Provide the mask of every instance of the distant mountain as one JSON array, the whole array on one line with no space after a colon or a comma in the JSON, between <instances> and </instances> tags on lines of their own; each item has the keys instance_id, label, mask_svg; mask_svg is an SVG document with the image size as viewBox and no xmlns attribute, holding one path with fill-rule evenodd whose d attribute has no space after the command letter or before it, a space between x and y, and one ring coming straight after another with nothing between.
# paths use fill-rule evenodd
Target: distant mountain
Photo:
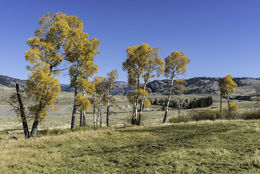
<instances>
[{"instance_id":1,"label":"distant mountain","mask_svg":"<svg viewBox=\"0 0 260 174\"><path fill-rule=\"evenodd\" d=\"M185 94L219 94L219 90L218 85L220 78L208 77L193 77L195 78L186 79L187 84L186 87ZM257 86L260 82L260 78L234 78L234 81L237 83L238 87L236 90L236 94L241 95L253 95ZM166 94L168 90L167 91L169 84L170 86L170 81L168 80L154 80L147 84L147 89L148 87L149 92L154 93Z\"/></svg>"},{"instance_id":2,"label":"distant mountain","mask_svg":"<svg viewBox=\"0 0 260 174\"><path fill-rule=\"evenodd\" d=\"M207 77L195 77L186 80L187 83L186 87L185 94L219 94L218 83L220 79L221 78ZM260 78L256 78L244 77L242 78L234 78L234 81L237 83L238 87L236 90L236 94L239 95L254 95L256 87L260 82ZM170 81L168 80L155 80L148 83L147 86L149 93L162 94L167 94L168 90L167 90L170 83ZM4 86L12 88L14 88L16 83L19 83L21 87L25 86L25 80L22 80L6 76L0 75L0 86ZM134 87L129 87L127 82L123 81L116 81L115 83L115 87L112 92L114 94L120 94L125 95L129 92L134 90ZM69 92L73 91L73 88L69 87L71 86L67 84L61 84L62 91L66 91Z\"/></svg>"},{"instance_id":3,"label":"distant mountain","mask_svg":"<svg viewBox=\"0 0 260 174\"><path fill-rule=\"evenodd\" d=\"M26 83L26 80L22 80L15 78L10 77L2 75L0 75L0 86L2 86L11 88L15 88L17 82L21 87L24 87ZM68 92L72 91L71 87L69 86L71 85L65 84L61 84L62 91L68 91Z\"/></svg>"},{"instance_id":4,"label":"distant mountain","mask_svg":"<svg viewBox=\"0 0 260 174\"><path fill-rule=\"evenodd\" d=\"M9 88L14 88L17 82L18 83L19 83L21 87L24 87L25 85L25 80L22 80L6 76L2 75L0 75L0 85L2 86L11 87Z\"/></svg>"}]
</instances>

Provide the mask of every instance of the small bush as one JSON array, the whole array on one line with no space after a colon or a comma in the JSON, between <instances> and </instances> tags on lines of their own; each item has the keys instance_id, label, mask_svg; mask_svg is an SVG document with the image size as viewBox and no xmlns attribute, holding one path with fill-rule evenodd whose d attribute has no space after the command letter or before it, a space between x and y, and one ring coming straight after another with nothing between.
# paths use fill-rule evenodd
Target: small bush
<instances>
[{"instance_id":1,"label":"small bush","mask_svg":"<svg viewBox=\"0 0 260 174\"><path fill-rule=\"evenodd\" d=\"M187 115L181 115L180 118L180 122L187 122L192 121L192 117ZM169 119L169 122L172 123L178 123L179 122L178 117L172 117L173 118Z\"/></svg>"},{"instance_id":2,"label":"small bush","mask_svg":"<svg viewBox=\"0 0 260 174\"><path fill-rule=\"evenodd\" d=\"M253 119L260 119L260 110L253 112L247 112L242 114L242 118L246 120Z\"/></svg>"},{"instance_id":3,"label":"small bush","mask_svg":"<svg viewBox=\"0 0 260 174\"><path fill-rule=\"evenodd\" d=\"M203 110L201 111L195 112L192 118L194 118L192 119L196 121L205 120L211 120L222 119L226 117L225 114L226 116L225 112L221 112L209 110Z\"/></svg>"}]
</instances>

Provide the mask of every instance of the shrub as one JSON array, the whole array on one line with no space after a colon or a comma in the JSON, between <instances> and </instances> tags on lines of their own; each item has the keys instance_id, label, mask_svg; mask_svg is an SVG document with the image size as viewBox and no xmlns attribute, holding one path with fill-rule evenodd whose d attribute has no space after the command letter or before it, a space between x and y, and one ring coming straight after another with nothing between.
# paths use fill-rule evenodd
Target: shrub
<instances>
[{"instance_id":1,"label":"shrub","mask_svg":"<svg viewBox=\"0 0 260 174\"><path fill-rule=\"evenodd\" d=\"M192 117L188 115L181 115L180 118L180 122L187 122L192 121ZM176 117L171 117L173 118L169 119L169 122L172 123L178 123L178 118Z\"/></svg>"},{"instance_id":2,"label":"shrub","mask_svg":"<svg viewBox=\"0 0 260 174\"><path fill-rule=\"evenodd\" d=\"M209 110L203 110L195 112L192 118L194 118L192 119L196 121L205 120L212 120L221 119L225 118L225 112L221 112Z\"/></svg>"},{"instance_id":3,"label":"shrub","mask_svg":"<svg viewBox=\"0 0 260 174\"><path fill-rule=\"evenodd\" d=\"M260 119L260 110L253 112L247 112L242 114L242 118L246 120L253 119Z\"/></svg>"}]
</instances>

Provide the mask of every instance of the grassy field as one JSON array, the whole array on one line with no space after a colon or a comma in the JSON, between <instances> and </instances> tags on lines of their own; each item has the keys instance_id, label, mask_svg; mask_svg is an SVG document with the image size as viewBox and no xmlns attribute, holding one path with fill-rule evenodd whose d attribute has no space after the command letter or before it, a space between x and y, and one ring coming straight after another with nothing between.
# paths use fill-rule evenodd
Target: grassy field
<instances>
[{"instance_id":1,"label":"grassy field","mask_svg":"<svg viewBox=\"0 0 260 174\"><path fill-rule=\"evenodd\" d=\"M39 138L27 140L5 140L6 135L0 134L1 139L0 142L0 173L225 173L239 173L243 174L250 173L260 173L260 121L238 121L193 122L182 124L170 124L162 126L149 126L118 128L120 127L108 128L93 130L89 129L84 131L70 132L59 135L46 136Z\"/></svg>"},{"instance_id":2,"label":"grassy field","mask_svg":"<svg viewBox=\"0 0 260 174\"><path fill-rule=\"evenodd\" d=\"M21 123L3 99L0 103L0 173L183 173L239 173L243 174L250 173L260 173L260 121L256 120L249 121L241 120L236 120L222 121L224 120L195 122L161 125L164 111L161 111L161 106L153 106L143 114L143 126L135 127L130 126L131 107L125 96L116 96L116 104L111 107L112 113L110 119L111 123L111 127L94 130L91 126L93 121L91 112L87 114L87 124L90 126L84 130L79 130L73 133L69 131L73 97L72 93L61 93L55 105L58 110L50 112L46 118L39 126L39 138L27 140L23 138ZM239 114L249 111L255 110L255 101L233 101L240 107ZM218 100L218 96L213 96L214 102L212 106L203 109L210 110L218 110L219 106ZM189 110L182 110L182 115L191 115L195 112L202 109L193 109ZM169 119L173 117L177 117L177 112L174 108L169 111ZM9 95L11 90L6 93L0 90L0 96ZM105 113L103 116L103 122L105 125ZM14 136L19 140L10 140ZM227 103L225 101L222 106L226 107ZM183 96L186 97L200 97L198 96ZM77 114L77 126L79 120Z\"/></svg>"}]
</instances>

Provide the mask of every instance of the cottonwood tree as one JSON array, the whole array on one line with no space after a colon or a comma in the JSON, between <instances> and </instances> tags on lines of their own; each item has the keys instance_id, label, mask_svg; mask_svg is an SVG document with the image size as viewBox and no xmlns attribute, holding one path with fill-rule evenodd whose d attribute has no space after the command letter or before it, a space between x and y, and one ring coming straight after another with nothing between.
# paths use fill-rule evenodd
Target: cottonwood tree
<instances>
[{"instance_id":1,"label":"cottonwood tree","mask_svg":"<svg viewBox=\"0 0 260 174\"><path fill-rule=\"evenodd\" d=\"M158 48L154 48L150 46L146 43L142 43L142 45L133 46L127 48L127 58L125 62L123 62L123 70L128 72L128 82L129 86L134 86L138 91L140 87L143 91L146 91L146 85L150 78L154 76L153 72L156 71L160 72L161 68L159 67L164 65L163 64L161 60L158 55L159 55L159 50ZM133 93L133 109L132 120L132 124L139 124L139 121L137 123L137 116L138 98L137 93ZM143 107L144 97L141 98L139 117L141 120L141 118ZM142 86L141 81L142 79L144 83Z\"/></svg>"},{"instance_id":2,"label":"cottonwood tree","mask_svg":"<svg viewBox=\"0 0 260 174\"><path fill-rule=\"evenodd\" d=\"M138 119L138 123L136 124L140 125L141 124L141 120L143 109L144 104L145 102L146 106L150 106L150 102L147 98L148 96L148 92L146 88L147 84L150 80L151 78L158 77L163 74L164 74L164 62L159 56L159 52L161 51L157 48L151 48L154 50L148 54L150 54L148 58L147 64L144 70L143 80L144 82L142 86L143 87L143 91L141 92L140 107ZM147 91L147 95L143 95L146 93Z\"/></svg>"},{"instance_id":3,"label":"cottonwood tree","mask_svg":"<svg viewBox=\"0 0 260 174\"><path fill-rule=\"evenodd\" d=\"M135 89L134 92L134 96L136 96L139 102L140 106L139 115L137 124L140 125L141 125L141 120L142 112L144 107L150 107L151 104L149 100L147 99L148 95L148 91L141 88L137 88L139 89Z\"/></svg>"},{"instance_id":4,"label":"cottonwood tree","mask_svg":"<svg viewBox=\"0 0 260 174\"><path fill-rule=\"evenodd\" d=\"M12 106L14 111L15 111L17 115L20 115L23 126L24 133L25 139L28 139L30 136L29 128L28 127L27 118L25 113L26 111L25 107L23 103L23 99L25 98L24 93L24 91L21 91L18 82L16 85L16 92L12 94L11 95L9 101L6 102L8 103Z\"/></svg>"},{"instance_id":5,"label":"cottonwood tree","mask_svg":"<svg viewBox=\"0 0 260 174\"><path fill-rule=\"evenodd\" d=\"M59 75L59 71L58 67L63 59L62 47L65 41L67 35L69 31L69 26L64 13L57 13L53 15L49 13L40 18L39 21L40 27L35 32L33 38L29 38L27 42L30 48L25 54L26 61L32 65L26 67L31 73L27 81L25 90L27 94L35 103L31 105L28 108L34 119L31 131L30 136L35 137L37 133L39 121L43 120L46 117L48 109L52 109L52 105L53 105L60 90L60 86L57 79L55 79L55 75Z\"/></svg>"},{"instance_id":6,"label":"cottonwood tree","mask_svg":"<svg viewBox=\"0 0 260 174\"><path fill-rule=\"evenodd\" d=\"M225 86L223 78L222 80L221 78L218 85L220 92L220 108L219 112L222 112L222 106L223 100L223 96L226 96L227 95L226 92L227 94Z\"/></svg>"},{"instance_id":7,"label":"cottonwood tree","mask_svg":"<svg viewBox=\"0 0 260 174\"><path fill-rule=\"evenodd\" d=\"M112 70L111 72L107 74L107 78L105 88L106 86L107 103L106 101L107 105L107 115L106 122L107 126L109 126L109 122L110 110L111 101L112 97L111 92L114 86L115 81L118 77L118 71L116 70Z\"/></svg>"},{"instance_id":8,"label":"cottonwood tree","mask_svg":"<svg viewBox=\"0 0 260 174\"><path fill-rule=\"evenodd\" d=\"M25 90L27 94L34 102L34 104L29 106L28 108L31 114L33 114L34 120L30 136L36 136L39 121L43 120L47 114L47 110L52 108L52 106L60 90L59 84L55 77L57 75L59 75L60 70L59 66L64 59L71 58L71 54L74 50L73 51L70 49L72 44L71 40L76 31L81 31L83 28L83 24L79 18L75 16L69 16L63 13L56 13L55 15L48 13L39 19L40 28L35 31L33 38L29 38L27 42L30 48L25 54L26 61L32 65L26 68L31 72L27 81ZM95 39L91 42L97 42ZM89 47L93 47L94 43ZM92 52L88 54L93 54Z\"/></svg>"},{"instance_id":9,"label":"cottonwood tree","mask_svg":"<svg viewBox=\"0 0 260 174\"><path fill-rule=\"evenodd\" d=\"M81 87L80 80L83 79L86 81L83 91L91 93L91 88L92 90L91 84L88 80L88 78L97 72L97 65L94 64L94 58L99 52L98 47L100 42L97 38L90 39L87 33L83 32L83 22L79 19L75 17L74 21L76 27L72 28L68 34L64 47L64 51L66 60L70 62L71 64L69 72L71 81L70 84L74 89L74 101L72 113L71 125L71 129L75 129L75 123L76 113L78 109L78 98L83 99L84 96L80 95L78 90L83 87ZM89 100L85 98L84 100L89 104ZM80 103L81 104L82 100Z\"/></svg>"},{"instance_id":10,"label":"cottonwood tree","mask_svg":"<svg viewBox=\"0 0 260 174\"><path fill-rule=\"evenodd\" d=\"M86 93L89 94L93 94L95 90L95 87L91 81L89 81L88 77L81 77L80 79L79 77L78 83L79 91L83 91L82 92L77 94L76 97L75 103L77 104L77 107L79 107L80 113L80 126L86 126L86 114L85 114L88 110L91 104L90 98L86 97Z\"/></svg>"},{"instance_id":11,"label":"cottonwood tree","mask_svg":"<svg viewBox=\"0 0 260 174\"><path fill-rule=\"evenodd\" d=\"M164 71L165 77L169 78L171 81L170 83L168 95L165 110L165 114L163 119L163 123L165 123L166 122L168 113L169 105L172 95L174 83L174 80L178 75L185 74L185 73L187 69L187 64L191 63L190 62L190 61L183 52L175 51L165 58L165 69Z\"/></svg>"},{"instance_id":12,"label":"cottonwood tree","mask_svg":"<svg viewBox=\"0 0 260 174\"><path fill-rule=\"evenodd\" d=\"M102 114L103 116L102 108L107 104L108 98L106 91L107 79L104 77L96 77L94 78L95 92L95 97L94 104L96 109L97 106L97 118L95 114L94 123L95 127L98 123L99 122L101 128L102 126L102 119L103 121ZM95 113L96 115L96 111L94 111Z\"/></svg>"},{"instance_id":13,"label":"cottonwood tree","mask_svg":"<svg viewBox=\"0 0 260 174\"><path fill-rule=\"evenodd\" d=\"M187 84L185 80L183 79L178 79L177 81L176 79L175 88L174 90L177 96L178 112L178 122L180 122L181 105L180 95L184 93L185 87L186 83Z\"/></svg>"},{"instance_id":14,"label":"cottonwood tree","mask_svg":"<svg viewBox=\"0 0 260 174\"><path fill-rule=\"evenodd\" d=\"M235 92L235 90L237 86L237 84L233 81L233 77L232 75L228 75L224 77L221 83L222 83L221 85L222 95L225 97L227 97L228 105L228 117L230 118L231 111L230 107L231 109L230 104L230 95Z\"/></svg>"},{"instance_id":15,"label":"cottonwood tree","mask_svg":"<svg viewBox=\"0 0 260 174\"><path fill-rule=\"evenodd\" d=\"M29 76L29 78L26 82L26 86L25 90L29 98L33 100L35 104L29 105L28 109L33 116L34 114L34 119L31 131L31 136L34 137L37 135L38 126L39 122L43 120L47 115L47 113L48 109L53 110L53 105L55 102L58 94L61 90L58 80L53 77L51 72L50 65L44 62L41 61L37 63L34 66L29 68L31 72Z\"/></svg>"}]
</instances>

